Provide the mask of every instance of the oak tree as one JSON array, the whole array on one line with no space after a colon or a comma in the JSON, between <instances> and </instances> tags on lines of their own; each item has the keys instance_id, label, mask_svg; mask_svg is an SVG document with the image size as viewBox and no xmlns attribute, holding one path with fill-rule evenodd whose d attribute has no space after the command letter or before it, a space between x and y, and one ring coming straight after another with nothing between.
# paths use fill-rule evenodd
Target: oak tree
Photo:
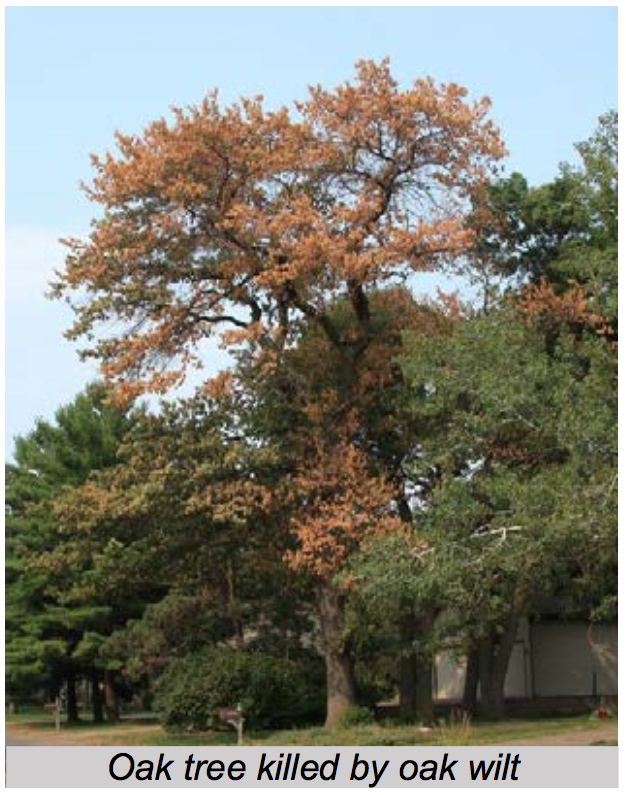
<instances>
[{"instance_id":1,"label":"oak tree","mask_svg":"<svg viewBox=\"0 0 626 795\"><path fill-rule=\"evenodd\" d=\"M488 119L489 100L469 101L464 88L420 78L405 90L393 78L388 61L357 63L355 80L333 90L311 87L307 101L268 112L258 97L223 108L212 93L199 106L174 110L172 120L159 119L138 136L117 135L117 151L92 160L96 174L86 193L102 209L86 239L66 240L70 252L52 292L71 301L77 318L69 337L87 339L84 355L96 357L122 400L148 391L165 392L182 381L191 366L202 367L201 343L215 334L228 350L249 349L263 366L280 369L282 357L294 343L303 319L319 328L341 360L345 390L345 420L350 416L349 392L360 380L360 369L374 338L370 300L371 291L403 281L411 272L433 270L469 251L477 231L465 222L470 207L480 205L486 183L504 152L497 130ZM301 540L330 535L341 511L345 483L362 471L361 454L345 439L346 470L339 473L335 495L314 496L309 516L298 518L295 531ZM329 309L340 299L346 302L355 321L344 331L334 323ZM369 512L368 487L376 484L361 479L360 503ZM319 455L316 472L330 471L334 465ZM322 623L329 631L332 621L322 608ZM316 566L321 567L326 544L322 542ZM230 382L223 378L206 387L214 389ZM348 692L337 700L345 706L351 700Z\"/></svg>"}]
</instances>

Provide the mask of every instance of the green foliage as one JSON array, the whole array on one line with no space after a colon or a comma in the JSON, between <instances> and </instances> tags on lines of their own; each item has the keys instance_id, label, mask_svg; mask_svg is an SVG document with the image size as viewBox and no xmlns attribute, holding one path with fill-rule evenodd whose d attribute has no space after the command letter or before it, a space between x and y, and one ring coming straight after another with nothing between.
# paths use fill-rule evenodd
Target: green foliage
<instances>
[{"instance_id":1,"label":"green foliage","mask_svg":"<svg viewBox=\"0 0 626 795\"><path fill-rule=\"evenodd\" d=\"M604 115L594 136L578 146L579 165L562 165L556 179L534 187L517 173L491 186L491 220L470 263L486 294L481 311L467 314L418 304L404 286L361 287L349 297L330 296L323 317L292 313L288 334L260 366L254 344L238 353L231 390L163 405L158 413L124 412L107 404L103 387L95 385L16 442L15 463L6 466L7 688L21 698L41 686L56 692L64 677L121 670L142 686L160 676L156 700L167 724L200 731L214 725L216 708L242 704L248 727L295 725L322 717L324 684L322 659L302 652L325 632L313 614L315 576L290 569L286 561L298 542L290 531L293 516L309 499L296 493L293 477L320 439L330 446L342 433L393 486L391 504L403 522L402 532L368 537L332 584L342 592L342 618L336 645L353 656L358 706L342 718L343 728L369 721L369 707L396 692L400 654L416 653L422 661L441 648L463 654L542 596L557 596L562 610L608 621L616 616L617 216L617 115Z\"/></svg>"},{"instance_id":2,"label":"green foliage","mask_svg":"<svg viewBox=\"0 0 626 795\"><path fill-rule=\"evenodd\" d=\"M70 531L66 552L90 561L90 583L94 591L110 599L139 591L151 597L151 603L140 618L128 621L106 643L106 653L120 656L126 674L133 677L155 676L174 659L228 639L240 642L244 632L253 632L257 649L277 656L291 655L299 649L299 637L311 628L307 583L298 582L283 561L287 535L281 519L267 509L270 492L277 480L274 450L246 434L245 417L235 398L219 400L201 398L164 405L159 415L145 415L126 438L117 466L92 478L80 500L73 493L64 507L64 524Z\"/></svg>"},{"instance_id":3,"label":"green foliage","mask_svg":"<svg viewBox=\"0 0 626 795\"><path fill-rule=\"evenodd\" d=\"M93 664L98 658L102 641L114 622L124 618L119 603L68 599L68 592L89 573L72 558L63 566L50 565L64 542L63 533L54 514L54 502L85 482L95 470L110 467L115 463L118 446L135 419L132 413L111 407L106 402L106 392L100 384L92 384L71 403L57 411L53 422L38 420L32 432L15 440L15 463L6 466L6 635L7 689L13 694L20 695L38 685L56 689L65 677Z\"/></svg>"},{"instance_id":4,"label":"green foliage","mask_svg":"<svg viewBox=\"0 0 626 795\"><path fill-rule=\"evenodd\" d=\"M491 305L497 292L492 285L503 282L509 291L518 289L521 284L546 280L560 290L568 289L572 279L585 286L594 303L606 302L609 285L611 295L616 297L617 213L618 183L617 112L611 111L600 117L596 131L588 140L576 145L579 161L576 165L561 164L557 177L549 183L531 187L523 176L517 172L492 184L489 190L490 223L479 231L479 245L471 256L470 281L481 283L490 300L484 303ZM604 316L616 317L616 312L604 311Z\"/></svg>"},{"instance_id":5,"label":"green foliage","mask_svg":"<svg viewBox=\"0 0 626 795\"><path fill-rule=\"evenodd\" d=\"M340 717L337 728L340 730L344 730L356 726L361 726L372 722L372 714L369 708L364 706L356 705L348 708Z\"/></svg>"},{"instance_id":6,"label":"green foliage","mask_svg":"<svg viewBox=\"0 0 626 795\"><path fill-rule=\"evenodd\" d=\"M93 471L111 467L116 461L117 451L121 440L132 425L132 418L130 414L106 403L107 392L101 383L92 383L70 403L58 409L53 422L38 420L33 431L15 440L15 459L19 470L28 467L30 474L40 479L49 488L82 484Z\"/></svg>"},{"instance_id":7,"label":"green foliage","mask_svg":"<svg viewBox=\"0 0 626 795\"><path fill-rule=\"evenodd\" d=\"M527 578L525 587L532 592L553 588L557 578L585 567L589 553L597 548L597 560L604 560L603 545L613 550L614 524L602 506L611 498L615 468L616 377L614 356L605 343L592 338L583 343L564 336L556 347L547 352L542 335L511 315L499 313L465 322L454 337L427 350L416 344L405 368L416 389L416 421L432 430L430 437L425 435L418 475L431 483L424 497L429 508L423 515L424 526L446 553L437 563L460 561L463 565L462 590L475 606L481 603L481 591L491 588L497 574L500 583ZM466 593L471 582L476 590Z\"/></svg>"},{"instance_id":8,"label":"green foliage","mask_svg":"<svg viewBox=\"0 0 626 795\"><path fill-rule=\"evenodd\" d=\"M105 643L104 650L107 655L122 660L124 673L133 679L140 681L145 677L152 678L159 675L173 659L192 654L212 643L229 638L230 631L227 619L209 595L186 595L172 590L163 599L147 606L141 618L130 619L123 627L112 634Z\"/></svg>"},{"instance_id":9,"label":"green foliage","mask_svg":"<svg viewBox=\"0 0 626 795\"><path fill-rule=\"evenodd\" d=\"M463 318L452 333L425 342L419 334L408 335L402 368L411 393L415 455L404 465L415 482L416 528L413 537L379 540L359 563L359 575L365 591L383 600L386 593L412 593L424 603L440 602L446 619L456 615L463 633L477 633L504 619L516 601L525 605L535 594L559 594L563 604L597 618L609 616L615 604L616 518L616 470L617 367L614 347L617 331L616 191L617 187L616 114L606 114L593 138L577 147L583 163L579 167L562 166L560 176L550 184L531 189L519 174L493 186L494 227L479 253L493 269L507 271L523 280L547 278L555 301L546 305L541 323L517 310L514 299L492 312ZM574 284L581 286L586 312L602 315L611 331L601 333L574 314L569 320L558 315L558 297ZM556 313L547 324L543 321L553 305Z\"/></svg>"},{"instance_id":10,"label":"green foliage","mask_svg":"<svg viewBox=\"0 0 626 795\"><path fill-rule=\"evenodd\" d=\"M324 711L323 690L321 686L323 667L319 658L308 658L302 661L282 659L258 653L228 648L211 648L173 661L157 682L155 705L167 727L181 727L187 730L202 730L218 725L216 711L220 708L241 706L247 728L296 726L322 719Z\"/></svg>"}]
</instances>

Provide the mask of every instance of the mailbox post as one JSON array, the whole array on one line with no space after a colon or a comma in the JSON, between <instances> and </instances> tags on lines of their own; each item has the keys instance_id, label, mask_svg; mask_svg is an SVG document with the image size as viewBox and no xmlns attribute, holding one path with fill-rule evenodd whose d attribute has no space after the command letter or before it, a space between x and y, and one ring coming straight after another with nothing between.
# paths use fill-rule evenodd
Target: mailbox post
<instances>
[{"instance_id":1,"label":"mailbox post","mask_svg":"<svg viewBox=\"0 0 626 795\"><path fill-rule=\"evenodd\" d=\"M232 726L236 729L237 735L238 745L243 745L243 733L244 719L241 704L238 704L236 708L222 708L218 710L218 717L221 722Z\"/></svg>"},{"instance_id":2,"label":"mailbox post","mask_svg":"<svg viewBox=\"0 0 626 795\"><path fill-rule=\"evenodd\" d=\"M61 698L57 695L55 702L54 715L55 713L55 729L58 734L60 731L60 725L61 703Z\"/></svg>"}]
</instances>

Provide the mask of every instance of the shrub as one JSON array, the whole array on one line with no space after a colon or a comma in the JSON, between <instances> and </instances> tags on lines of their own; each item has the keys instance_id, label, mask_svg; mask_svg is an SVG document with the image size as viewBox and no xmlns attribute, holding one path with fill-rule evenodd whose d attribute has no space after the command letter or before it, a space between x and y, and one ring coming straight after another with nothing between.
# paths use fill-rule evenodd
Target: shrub
<instances>
[{"instance_id":1,"label":"shrub","mask_svg":"<svg viewBox=\"0 0 626 795\"><path fill-rule=\"evenodd\" d=\"M339 723L339 729L347 729L356 726L367 724L372 721L372 717L370 709L365 706L354 705L350 707L340 716Z\"/></svg>"},{"instance_id":2,"label":"shrub","mask_svg":"<svg viewBox=\"0 0 626 795\"><path fill-rule=\"evenodd\" d=\"M324 714L324 691L319 686L319 672L311 669L311 661L296 661L278 658L256 652L226 648L212 648L172 661L156 684L155 705L166 727L200 731L217 726L216 710L241 704L245 720L245 728L282 728L301 725L317 720ZM320 667L321 661L315 661L313 668Z\"/></svg>"},{"instance_id":3,"label":"shrub","mask_svg":"<svg viewBox=\"0 0 626 795\"><path fill-rule=\"evenodd\" d=\"M383 657L374 658L370 657L356 662L354 673L357 702L373 710L379 702L393 698L396 688L395 676L396 676L397 661L393 660L391 665L387 658Z\"/></svg>"}]
</instances>

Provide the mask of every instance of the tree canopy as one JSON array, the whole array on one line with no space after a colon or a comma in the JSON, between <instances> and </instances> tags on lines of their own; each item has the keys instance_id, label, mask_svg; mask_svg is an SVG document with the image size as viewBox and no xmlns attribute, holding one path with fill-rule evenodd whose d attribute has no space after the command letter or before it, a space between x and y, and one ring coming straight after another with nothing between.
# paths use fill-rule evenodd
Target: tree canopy
<instances>
[{"instance_id":1,"label":"tree canopy","mask_svg":"<svg viewBox=\"0 0 626 795\"><path fill-rule=\"evenodd\" d=\"M130 608L119 595L110 601L76 599L72 595L91 573L70 559L61 570L47 564L66 543L67 535L54 516L54 502L75 491L95 472L115 465L118 445L133 423L134 414L105 404L106 390L99 384L92 384L72 402L57 411L54 422L39 420L31 433L16 440L15 463L6 466L7 650L7 679L9 691L14 694L39 684L47 686L53 691L65 682L67 686L67 707L70 720L77 717L74 687L78 671L90 676L94 668L103 668L105 660L98 660L101 643L112 625L124 620Z\"/></svg>"},{"instance_id":2,"label":"tree canopy","mask_svg":"<svg viewBox=\"0 0 626 795\"><path fill-rule=\"evenodd\" d=\"M471 200L477 201L504 150L497 131L487 117L489 101L469 102L464 88L421 78L405 90L394 80L387 61L358 63L355 80L334 90L311 87L309 98L290 109L266 110L258 97L222 109L214 93L198 106L174 110L174 121L158 120L138 136L117 135L118 152L93 159L96 176L86 193L103 208L87 240L68 240L70 252L53 292L72 297L78 319L69 336L91 341L85 354L98 356L107 377L120 383L128 396L151 388L160 392L181 381L200 341L220 328L223 345L258 341L280 350L288 341L295 316L313 319L347 356L357 356L368 343L369 311L366 290L417 270L429 270L470 248L474 231L463 222ZM339 295L349 300L359 321L359 335L351 341L341 338L327 315L328 305ZM114 321L120 331L109 335L103 328Z\"/></svg>"},{"instance_id":3,"label":"tree canopy","mask_svg":"<svg viewBox=\"0 0 626 795\"><path fill-rule=\"evenodd\" d=\"M432 651L454 646L468 657L467 692L498 712L517 622L539 596L558 597L561 607L599 619L612 616L615 605L615 421L617 328L616 115L606 114L594 136L578 146L579 164L561 166L554 181L531 187L521 173L500 178L498 165L505 152L485 99L472 101L463 87L422 79L402 88L385 61L357 63L355 78L334 89L311 87L307 100L269 111L259 96L225 106L215 93L134 135L117 135L115 150L93 160L95 175L85 190L98 209L88 236L67 241L68 257L51 290L73 306L76 322L67 334L100 363L107 389L95 387L16 444L16 464L9 467L9 645L22 672L52 665L38 644L54 643L56 680L118 667L135 683L161 676L163 702L177 721L193 675L217 662L220 670L197 713L205 723L231 679L244 699L246 673L255 660L267 668L255 688L297 669L290 661L326 660L327 725L342 721L366 688L357 660L395 657L371 691L381 693L393 682L406 716L429 718ZM204 371L202 385L190 399L165 401L153 412L123 409L144 392L167 394L203 362L203 342L213 338L233 356L227 372ZM485 288L480 308L449 295L421 302L411 293L411 274L451 266Z\"/></svg>"}]
</instances>

